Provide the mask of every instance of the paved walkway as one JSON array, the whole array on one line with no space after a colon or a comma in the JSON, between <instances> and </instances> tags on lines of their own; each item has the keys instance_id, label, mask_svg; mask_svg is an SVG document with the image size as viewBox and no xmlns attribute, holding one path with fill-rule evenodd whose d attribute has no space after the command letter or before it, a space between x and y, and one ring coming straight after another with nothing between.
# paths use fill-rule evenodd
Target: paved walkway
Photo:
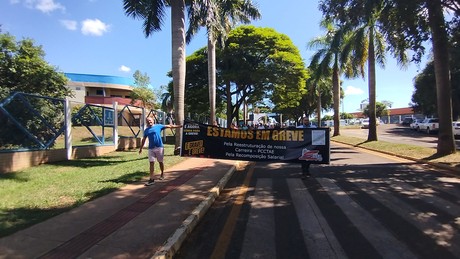
<instances>
[{"instance_id":1,"label":"paved walkway","mask_svg":"<svg viewBox=\"0 0 460 259\"><path fill-rule=\"evenodd\" d=\"M0 258L171 258L187 235L198 222L212 203L233 173L238 165L239 161L190 158L164 171L166 179L148 187L140 183L129 185L117 191L85 204L77 208L9 236L0 239Z\"/></svg>"}]
</instances>

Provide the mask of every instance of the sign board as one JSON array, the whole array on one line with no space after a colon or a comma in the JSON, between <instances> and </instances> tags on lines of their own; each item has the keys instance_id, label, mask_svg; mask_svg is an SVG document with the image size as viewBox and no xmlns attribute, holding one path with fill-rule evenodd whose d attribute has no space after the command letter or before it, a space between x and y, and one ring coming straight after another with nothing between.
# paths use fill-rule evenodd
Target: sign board
<instances>
[{"instance_id":1,"label":"sign board","mask_svg":"<svg viewBox=\"0 0 460 259\"><path fill-rule=\"evenodd\" d=\"M104 108L103 116L104 126L114 126L114 111L115 110L111 109Z\"/></svg>"},{"instance_id":2,"label":"sign board","mask_svg":"<svg viewBox=\"0 0 460 259\"><path fill-rule=\"evenodd\" d=\"M195 157L252 161L275 161L299 163L305 161L315 164L329 164L330 160L330 137L329 128L293 128L245 130L240 130L224 128L189 121L185 121L183 125L183 130L181 150L181 156L188 157Z\"/></svg>"}]
</instances>

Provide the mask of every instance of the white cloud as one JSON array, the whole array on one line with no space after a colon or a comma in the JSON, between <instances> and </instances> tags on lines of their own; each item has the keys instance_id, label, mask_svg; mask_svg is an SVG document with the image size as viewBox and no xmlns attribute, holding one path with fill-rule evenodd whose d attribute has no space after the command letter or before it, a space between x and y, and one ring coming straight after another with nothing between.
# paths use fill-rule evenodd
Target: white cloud
<instances>
[{"instance_id":1,"label":"white cloud","mask_svg":"<svg viewBox=\"0 0 460 259\"><path fill-rule=\"evenodd\" d=\"M44 13L50 13L56 10L60 10L65 11L65 7L61 4L52 0L25 0L25 5L30 8L37 9ZM20 2L17 0L10 1L15 3Z\"/></svg>"},{"instance_id":2,"label":"white cloud","mask_svg":"<svg viewBox=\"0 0 460 259\"><path fill-rule=\"evenodd\" d=\"M345 94L346 96L349 95L360 95L364 93L364 91L360 89L353 86L347 86L345 90Z\"/></svg>"},{"instance_id":3,"label":"white cloud","mask_svg":"<svg viewBox=\"0 0 460 259\"><path fill-rule=\"evenodd\" d=\"M110 26L104 23L98 19L87 19L82 22L82 26L81 31L84 35L101 36L106 32L108 32Z\"/></svg>"},{"instance_id":4,"label":"white cloud","mask_svg":"<svg viewBox=\"0 0 460 259\"><path fill-rule=\"evenodd\" d=\"M126 72L130 72L131 70L132 69L126 66L123 65L119 67L119 71Z\"/></svg>"},{"instance_id":5,"label":"white cloud","mask_svg":"<svg viewBox=\"0 0 460 259\"><path fill-rule=\"evenodd\" d=\"M16 4L20 3L20 0L10 0L11 5L12 4Z\"/></svg>"},{"instance_id":6,"label":"white cloud","mask_svg":"<svg viewBox=\"0 0 460 259\"><path fill-rule=\"evenodd\" d=\"M71 30L73 31L77 29L77 21L71 20L60 20L60 22L66 29Z\"/></svg>"}]
</instances>

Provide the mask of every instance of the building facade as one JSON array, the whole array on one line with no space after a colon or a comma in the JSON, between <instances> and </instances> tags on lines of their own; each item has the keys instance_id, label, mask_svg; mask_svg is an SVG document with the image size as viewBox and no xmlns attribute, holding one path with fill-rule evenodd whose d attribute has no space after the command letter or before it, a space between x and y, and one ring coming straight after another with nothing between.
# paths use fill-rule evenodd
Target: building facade
<instances>
[{"instance_id":1,"label":"building facade","mask_svg":"<svg viewBox=\"0 0 460 259\"><path fill-rule=\"evenodd\" d=\"M382 116L380 119L383 123L388 124L401 124L404 119L404 118L408 117L420 119L425 118L425 116L421 114L416 114L413 109L413 108L409 107L406 107L402 108L390 108L388 109L389 113L390 114L386 116ZM354 118L363 118L365 117L362 112L356 112L354 113L350 113L352 114Z\"/></svg>"},{"instance_id":2,"label":"building facade","mask_svg":"<svg viewBox=\"0 0 460 259\"><path fill-rule=\"evenodd\" d=\"M129 78L113 76L70 73L65 73L65 75L69 80L67 87L73 91L74 97L69 99L71 101L88 104L94 104L107 106L116 101L120 105L127 105L131 104L131 95L134 84L134 80ZM134 103L135 106L139 103Z\"/></svg>"}]
</instances>

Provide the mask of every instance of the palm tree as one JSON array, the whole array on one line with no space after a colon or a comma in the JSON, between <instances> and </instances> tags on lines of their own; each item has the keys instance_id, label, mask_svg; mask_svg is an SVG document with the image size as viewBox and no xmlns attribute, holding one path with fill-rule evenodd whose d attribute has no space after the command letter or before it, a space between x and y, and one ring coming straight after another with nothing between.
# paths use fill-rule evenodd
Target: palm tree
<instances>
[{"instance_id":1,"label":"palm tree","mask_svg":"<svg viewBox=\"0 0 460 259\"><path fill-rule=\"evenodd\" d=\"M331 101L326 97L330 97L331 87L332 83L330 75L331 71L325 72L318 68L310 67L310 71L312 72L311 76L307 82L307 86L309 90L315 100L316 108L316 112L318 120L318 126L321 126L321 113L322 109L327 109ZM326 101L322 102L324 98Z\"/></svg>"},{"instance_id":2,"label":"palm tree","mask_svg":"<svg viewBox=\"0 0 460 259\"><path fill-rule=\"evenodd\" d=\"M171 6L172 52L172 67L174 96L174 108L175 118L178 123L182 123L184 120L184 103L185 81L185 60L186 56L185 51L185 0L176 0L172 1L164 0L123 0L125 14L135 19L139 19L143 20L143 27L145 36L148 37L155 31L160 31L163 20L166 7ZM180 139L182 134L176 134L175 143L176 149L180 144Z\"/></svg>"},{"instance_id":3,"label":"palm tree","mask_svg":"<svg viewBox=\"0 0 460 259\"><path fill-rule=\"evenodd\" d=\"M186 34L186 43L190 42L194 34L198 31L200 27L206 27L208 38L207 46L208 48L208 83L209 91L210 113L210 123L213 123L216 119L216 44L218 37L222 44L225 40L227 35L232 28L239 22L245 23L249 23L251 19L258 19L260 14L256 7L252 4L250 0L205 0L201 1L194 1L189 10L189 18L190 24Z\"/></svg>"},{"instance_id":4,"label":"palm tree","mask_svg":"<svg viewBox=\"0 0 460 259\"><path fill-rule=\"evenodd\" d=\"M322 27L326 28L327 32L325 36L319 37L314 39L308 43L310 48L314 48L319 47L311 60L310 67L317 67L325 73L329 70L332 70L333 96L333 107L334 113L333 117L334 123L334 129L333 136L337 136L340 135L340 95L340 75L343 70L348 70L348 57L342 53L342 47L346 39L346 30L335 28L331 22L327 20L323 20L321 23Z\"/></svg>"},{"instance_id":5,"label":"palm tree","mask_svg":"<svg viewBox=\"0 0 460 259\"><path fill-rule=\"evenodd\" d=\"M354 33L351 36L344 49L352 51L352 55L348 55L352 59L350 68L353 70L348 72L348 76L355 77L359 74L364 77L364 67L367 59L368 79L369 103L368 107L369 113L369 128L367 141L377 141L378 139L377 133L376 110L376 62L380 67L384 68L385 64L385 55L386 51L385 40L377 25L378 18L381 10L379 6L366 5L366 7L372 8L366 12L371 14L369 20L357 28L353 28ZM397 62L402 65L407 64L407 56L403 54L397 57L398 58Z\"/></svg>"},{"instance_id":6,"label":"palm tree","mask_svg":"<svg viewBox=\"0 0 460 259\"><path fill-rule=\"evenodd\" d=\"M454 140L452 125L452 107L450 71L449 59L448 46L448 35L446 30L442 4L440 0L427 0L426 4L428 11L428 21L432 36L433 51L436 83L439 126L437 153L439 155L448 155L456 152L456 146Z\"/></svg>"}]
</instances>

